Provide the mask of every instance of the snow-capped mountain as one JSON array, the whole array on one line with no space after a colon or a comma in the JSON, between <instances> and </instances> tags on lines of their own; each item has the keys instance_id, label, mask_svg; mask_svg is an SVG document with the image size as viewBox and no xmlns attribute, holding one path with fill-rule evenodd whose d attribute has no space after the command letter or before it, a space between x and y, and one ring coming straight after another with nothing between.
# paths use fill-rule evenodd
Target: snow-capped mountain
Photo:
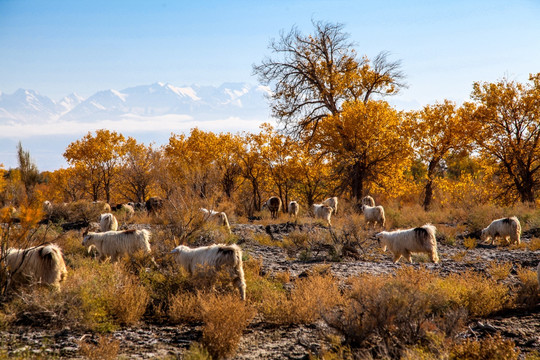
<instances>
[{"instance_id":1,"label":"snow-capped mountain","mask_svg":"<svg viewBox=\"0 0 540 360\"><path fill-rule=\"evenodd\" d=\"M269 89L262 86L256 86L244 83L225 83L218 87L196 85L181 87L163 83L156 83L149 85L144 85L132 87L121 90L108 90L100 91L85 99L74 93L58 101L53 100L32 90L19 89L12 95L0 93L0 124L29 123L37 121L43 122L70 121L119 120L127 116L148 117L173 114L188 115L195 120L201 121L232 117L246 118L255 117L268 117L269 112L265 95L269 94Z\"/></svg>"}]
</instances>

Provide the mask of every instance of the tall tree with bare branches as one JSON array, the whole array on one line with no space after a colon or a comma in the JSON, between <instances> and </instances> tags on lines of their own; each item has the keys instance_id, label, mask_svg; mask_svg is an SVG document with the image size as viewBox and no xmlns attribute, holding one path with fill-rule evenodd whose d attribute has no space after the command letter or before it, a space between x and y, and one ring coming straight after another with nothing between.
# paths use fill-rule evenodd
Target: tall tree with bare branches
<instances>
[{"instance_id":1,"label":"tall tree with bare branches","mask_svg":"<svg viewBox=\"0 0 540 360\"><path fill-rule=\"evenodd\" d=\"M341 113L343 102L353 100L367 102L374 94L385 95L396 94L404 85L399 61L388 61L388 52L382 52L370 62L367 57L358 57L348 34L344 32L343 25L317 21L313 21L314 35L304 35L295 26L287 33L283 32L278 40L272 40L268 46L275 57L266 57L260 65L254 65L253 69L262 84L270 86L273 92L271 108L273 114L288 132L298 135L313 135L317 130L319 122L326 116Z\"/></svg>"}]
</instances>

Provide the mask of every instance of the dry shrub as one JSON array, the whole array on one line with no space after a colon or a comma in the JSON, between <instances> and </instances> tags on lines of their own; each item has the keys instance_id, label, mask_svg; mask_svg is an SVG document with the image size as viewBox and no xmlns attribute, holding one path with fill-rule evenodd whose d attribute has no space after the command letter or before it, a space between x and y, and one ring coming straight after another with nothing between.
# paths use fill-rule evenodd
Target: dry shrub
<instances>
[{"instance_id":1,"label":"dry shrub","mask_svg":"<svg viewBox=\"0 0 540 360\"><path fill-rule=\"evenodd\" d=\"M202 321L202 317L199 304L199 300L196 294L188 292L172 295L169 301L169 308L168 312L169 316L169 320L173 323L177 324L198 322Z\"/></svg>"},{"instance_id":2,"label":"dry shrub","mask_svg":"<svg viewBox=\"0 0 540 360\"><path fill-rule=\"evenodd\" d=\"M100 331L107 331L119 325L132 325L138 322L144 313L149 299L146 289L141 285L136 277L125 270L120 264L98 263L94 261L83 261L80 267L74 270L69 278L63 291L76 302L77 306L70 306L71 316L79 321L85 326Z\"/></svg>"},{"instance_id":3,"label":"dry shrub","mask_svg":"<svg viewBox=\"0 0 540 360\"><path fill-rule=\"evenodd\" d=\"M517 271L517 275L520 282L518 288L515 300L516 304L523 306L530 309L534 308L540 301L540 293L537 275L537 272L532 270L526 269L520 267Z\"/></svg>"},{"instance_id":4,"label":"dry shrub","mask_svg":"<svg viewBox=\"0 0 540 360\"><path fill-rule=\"evenodd\" d=\"M456 262L462 262L467 255L467 251L465 250L463 251L459 251L454 254L451 258Z\"/></svg>"},{"instance_id":5,"label":"dry shrub","mask_svg":"<svg viewBox=\"0 0 540 360\"><path fill-rule=\"evenodd\" d=\"M291 292L290 297L291 322L296 323L312 323L318 319L325 313L341 303L341 295L335 278L330 275L314 275L306 278L297 280L295 286Z\"/></svg>"},{"instance_id":6,"label":"dry shrub","mask_svg":"<svg viewBox=\"0 0 540 360\"><path fill-rule=\"evenodd\" d=\"M471 250L475 248L476 248L477 244L477 240L473 238L469 237L468 237L464 239L464 245L466 249Z\"/></svg>"},{"instance_id":7,"label":"dry shrub","mask_svg":"<svg viewBox=\"0 0 540 360\"><path fill-rule=\"evenodd\" d=\"M132 325L136 324L145 312L149 299L149 295L145 287L141 285L137 277L124 271L118 265L114 275L112 292L108 295L113 297L109 299L109 311L117 323L121 325Z\"/></svg>"},{"instance_id":8,"label":"dry shrub","mask_svg":"<svg viewBox=\"0 0 540 360\"><path fill-rule=\"evenodd\" d=\"M185 360L212 360L212 358L209 354L207 350L201 344L197 343L192 343L189 348L187 352L183 355L182 359Z\"/></svg>"},{"instance_id":9,"label":"dry shrub","mask_svg":"<svg viewBox=\"0 0 540 360\"><path fill-rule=\"evenodd\" d=\"M86 258L80 259L76 258L74 267L59 291L54 291L44 288L35 288L21 294L9 304L10 312L15 315L13 321L24 324L53 326L68 325L98 331L110 331L121 325L132 325L138 322L145 311L148 300L148 294L135 276L129 273L119 264L99 263Z\"/></svg>"},{"instance_id":10,"label":"dry shrub","mask_svg":"<svg viewBox=\"0 0 540 360\"><path fill-rule=\"evenodd\" d=\"M82 234L78 231L69 231L61 234L53 241L62 249L62 251L65 255L69 254L71 256L65 256L66 265L70 266L69 265L70 261L70 257L77 255L83 255L87 254L87 250L82 244Z\"/></svg>"},{"instance_id":11,"label":"dry shrub","mask_svg":"<svg viewBox=\"0 0 540 360\"><path fill-rule=\"evenodd\" d=\"M464 359L471 360L481 360L502 359L507 360L518 359L520 351L515 345L513 341L508 339L504 339L498 334L493 337L489 336L481 340L474 340L468 339L460 344L456 344L451 348L449 359L452 360L460 360Z\"/></svg>"},{"instance_id":12,"label":"dry shrub","mask_svg":"<svg viewBox=\"0 0 540 360\"><path fill-rule=\"evenodd\" d=\"M496 219L501 218L505 215L505 209L504 209L493 204L482 204L471 208L468 213L466 221L471 232L474 231L481 230L489 225L492 221Z\"/></svg>"},{"instance_id":13,"label":"dry shrub","mask_svg":"<svg viewBox=\"0 0 540 360\"><path fill-rule=\"evenodd\" d=\"M231 294L221 295L211 295L209 294L199 299L203 319L204 323L202 339L202 343L215 360L233 355L237 347L243 332L255 314L254 309L245 302L239 300L238 297Z\"/></svg>"},{"instance_id":14,"label":"dry shrub","mask_svg":"<svg viewBox=\"0 0 540 360\"><path fill-rule=\"evenodd\" d=\"M177 294L193 293L194 289L187 273L184 269L180 268L170 260L162 262L159 269L150 269L143 271L139 274L141 281L145 286L150 295L149 313L158 318L169 314L170 303Z\"/></svg>"},{"instance_id":15,"label":"dry shrub","mask_svg":"<svg viewBox=\"0 0 540 360\"><path fill-rule=\"evenodd\" d=\"M111 336L100 336L96 344L92 344L82 341L79 344L79 351L82 356L90 360L112 360L117 358L120 346L120 342Z\"/></svg>"},{"instance_id":16,"label":"dry shrub","mask_svg":"<svg viewBox=\"0 0 540 360\"><path fill-rule=\"evenodd\" d=\"M469 270L458 274L454 273L445 278L438 278L432 284L432 290L439 292L442 297L446 300L449 306L454 307L463 308L467 310L469 315L475 317L480 317L485 316L500 310L506 305L510 299L508 289L505 285L497 283L495 279L487 277L481 274Z\"/></svg>"},{"instance_id":17,"label":"dry shrub","mask_svg":"<svg viewBox=\"0 0 540 360\"><path fill-rule=\"evenodd\" d=\"M341 303L342 299L336 280L333 276L329 275L312 274L306 278L298 279L294 282L294 287L288 294L284 289L282 284L271 279L261 277L255 285L256 296L250 296L260 315L262 315L266 322L277 324L307 324L312 323L321 318L322 314L333 309Z\"/></svg>"},{"instance_id":18,"label":"dry shrub","mask_svg":"<svg viewBox=\"0 0 540 360\"><path fill-rule=\"evenodd\" d=\"M506 279L509 275L511 270L512 270L513 264L510 262L504 262L500 263L497 261L493 260L488 263L487 268L487 272L497 281L498 281Z\"/></svg>"},{"instance_id":19,"label":"dry shrub","mask_svg":"<svg viewBox=\"0 0 540 360\"><path fill-rule=\"evenodd\" d=\"M528 249L531 251L535 251L540 250L540 238L533 237L530 241L529 246L528 244Z\"/></svg>"},{"instance_id":20,"label":"dry shrub","mask_svg":"<svg viewBox=\"0 0 540 360\"><path fill-rule=\"evenodd\" d=\"M470 271L463 274L455 274L443 278L423 268L417 270L408 266L397 271L395 276L389 275L369 275L365 274L349 279L349 286L344 295L346 303L341 312L328 313L325 319L331 326L343 334L347 343L357 347L364 347L375 343L375 355L386 357L399 357L407 346L421 342L429 345L433 343L434 334L444 334L449 337L459 331L465 323L467 314L474 316L483 316L501 309L508 298L508 289L494 280Z\"/></svg>"},{"instance_id":21,"label":"dry shrub","mask_svg":"<svg viewBox=\"0 0 540 360\"><path fill-rule=\"evenodd\" d=\"M106 203L100 202L96 203L84 200L80 200L78 201L66 204L53 204L52 210L49 214L49 219L54 222L60 222L64 221L68 222L85 221L98 221L100 214L104 213L104 204Z\"/></svg>"}]
</instances>

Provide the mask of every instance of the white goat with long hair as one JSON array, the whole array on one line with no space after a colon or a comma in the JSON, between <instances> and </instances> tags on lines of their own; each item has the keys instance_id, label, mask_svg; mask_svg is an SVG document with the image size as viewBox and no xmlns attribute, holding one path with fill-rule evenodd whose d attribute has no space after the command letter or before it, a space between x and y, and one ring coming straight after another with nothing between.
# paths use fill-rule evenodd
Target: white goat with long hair
<instances>
[{"instance_id":1,"label":"white goat with long hair","mask_svg":"<svg viewBox=\"0 0 540 360\"><path fill-rule=\"evenodd\" d=\"M60 284L67 276L67 271L61 249L55 244L44 244L26 249L20 249L10 248L6 251L5 260L11 279L15 284L24 283L35 281L39 283L46 284L59 288Z\"/></svg>"},{"instance_id":2,"label":"white goat with long hair","mask_svg":"<svg viewBox=\"0 0 540 360\"><path fill-rule=\"evenodd\" d=\"M244 277L242 254L241 248L236 245L215 244L213 245L194 248L193 249L183 245L178 246L172 251L175 261L192 275L201 274L208 274L212 275L215 271L226 269L233 279L233 283L239 290L242 301L246 299L246 285Z\"/></svg>"},{"instance_id":3,"label":"white goat with long hair","mask_svg":"<svg viewBox=\"0 0 540 360\"><path fill-rule=\"evenodd\" d=\"M115 216L111 213L105 213L100 215L99 223L100 225L100 231L102 232L113 231L117 231L118 229L118 222Z\"/></svg>"},{"instance_id":4,"label":"white goat with long hair","mask_svg":"<svg viewBox=\"0 0 540 360\"><path fill-rule=\"evenodd\" d=\"M376 237L384 252L388 249L394 254L394 263L397 263L402 256L412 263L411 253L426 253L430 255L431 260L435 263L439 261L436 238L435 236L436 228L430 224L423 225L425 226L403 230L397 230L389 232L385 231L376 234Z\"/></svg>"},{"instance_id":5,"label":"white goat with long hair","mask_svg":"<svg viewBox=\"0 0 540 360\"><path fill-rule=\"evenodd\" d=\"M520 244L521 228L520 222L517 217L513 216L514 217L504 218L498 219L493 221L488 227L483 229L481 233L481 240L485 242L491 239L491 244L493 244L495 239L499 237L507 241L508 238L510 238L510 243Z\"/></svg>"},{"instance_id":6,"label":"white goat with long hair","mask_svg":"<svg viewBox=\"0 0 540 360\"><path fill-rule=\"evenodd\" d=\"M367 195L361 199L361 204L363 205L367 205L373 207L375 206L375 202L372 196Z\"/></svg>"},{"instance_id":7,"label":"white goat with long hair","mask_svg":"<svg viewBox=\"0 0 540 360\"><path fill-rule=\"evenodd\" d=\"M112 261L116 261L121 257L125 255L130 255L140 250L147 253L151 252L149 240L151 235L150 231L144 229L142 230L111 231L100 233L89 232L83 236L83 246L88 247L95 247L102 261L110 257Z\"/></svg>"},{"instance_id":8,"label":"white goat with long hair","mask_svg":"<svg viewBox=\"0 0 540 360\"><path fill-rule=\"evenodd\" d=\"M204 218L204 220L211 220L217 223L218 225L223 226L227 229L228 233L231 234L231 230L228 218L225 212L220 212L212 210L209 210L205 208L200 208L200 210L203 214Z\"/></svg>"},{"instance_id":9,"label":"white goat with long hair","mask_svg":"<svg viewBox=\"0 0 540 360\"><path fill-rule=\"evenodd\" d=\"M333 214L337 215L338 207L338 198L336 197L330 197L323 201L323 204L332 208L333 210Z\"/></svg>"},{"instance_id":10,"label":"white goat with long hair","mask_svg":"<svg viewBox=\"0 0 540 360\"><path fill-rule=\"evenodd\" d=\"M366 221L366 226L379 224L380 226L384 228L386 222L384 209L382 205L374 206L362 205L361 209Z\"/></svg>"},{"instance_id":11,"label":"white goat with long hair","mask_svg":"<svg viewBox=\"0 0 540 360\"><path fill-rule=\"evenodd\" d=\"M288 205L288 210L289 216L294 216L295 218L298 216L299 210L299 205L297 201L290 201Z\"/></svg>"},{"instance_id":12,"label":"white goat with long hair","mask_svg":"<svg viewBox=\"0 0 540 360\"><path fill-rule=\"evenodd\" d=\"M331 216L333 212L333 208L329 206L322 204L313 204L313 211L315 218L320 218L326 220L326 221L330 227L331 225Z\"/></svg>"}]
</instances>

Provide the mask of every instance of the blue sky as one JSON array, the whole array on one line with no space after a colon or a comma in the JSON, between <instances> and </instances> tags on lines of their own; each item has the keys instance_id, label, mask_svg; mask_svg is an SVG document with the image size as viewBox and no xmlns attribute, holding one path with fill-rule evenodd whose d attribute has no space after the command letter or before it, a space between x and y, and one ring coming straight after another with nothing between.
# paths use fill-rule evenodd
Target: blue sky
<instances>
[{"instance_id":1,"label":"blue sky","mask_svg":"<svg viewBox=\"0 0 540 360\"><path fill-rule=\"evenodd\" d=\"M269 54L267 47L269 40L295 25L307 34L312 30L311 19L344 23L359 53L372 57L384 50L391 52L393 59L401 59L410 88L401 95L404 101L416 101L421 105L445 98L459 100L468 97L473 81L494 81L505 76L525 82L529 72L540 72L540 1L530 1L259 1L80 1L0 0L0 91L10 93L19 88L34 89L56 100L74 91L86 97L99 90L125 87L162 81L178 85L202 84L215 85L231 81L257 82L250 66Z\"/></svg>"},{"instance_id":2,"label":"blue sky","mask_svg":"<svg viewBox=\"0 0 540 360\"><path fill-rule=\"evenodd\" d=\"M311 19L343 23L359 54L372 58L382 51L389 51L391 60L400 60L409 85L393 102L397 108L414 109L446 98L459 102L468 100L474 81L496 81L504 77L524 82L528 80L528 74L540 72L540 1L413 1L387 0L377 1L349 0L323 1L319 0L227 1L172 1L0 0L0 91L10 94L20 88L32 89L57 100L74 91L85 98L100 90L125 88L159 81L176 85L219 85L225 82L258 83L251 66L270 54L267 47L270 40L295 25L305 34L312 31ZM46 158L31 141L25 141L34 156ZM0 162L11 166L12 160L0 158ZM63 140L62 146L79 137ZM61 159L61 151L55 151L54 156ZM40 139L43 148L47 142Z\"/></svg>"}]
</instances>

